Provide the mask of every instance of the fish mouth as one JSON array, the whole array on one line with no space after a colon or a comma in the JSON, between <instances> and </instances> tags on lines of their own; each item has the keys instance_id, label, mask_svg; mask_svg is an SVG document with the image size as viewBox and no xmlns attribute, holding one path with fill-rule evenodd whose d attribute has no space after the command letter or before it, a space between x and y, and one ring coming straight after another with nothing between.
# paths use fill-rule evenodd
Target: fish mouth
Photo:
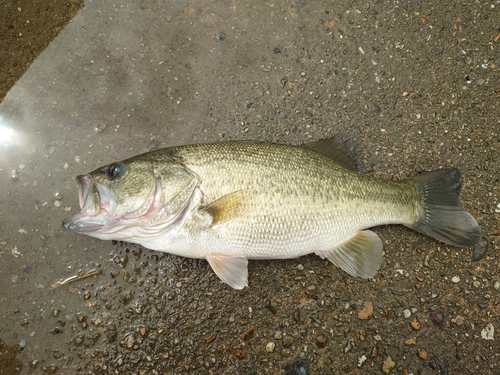
<instances>
[{"instance_id":1,"label":"fish mouth","mask_svg":"<svg viewBox=\"0 0 500 375\"><path fill-rule=\"evenodd\" d=\"M63 225L64 229L74 232L85 233L98 231L103 228L112 225L112 222L117 220L111 218L110 214L114 200L114 195L108 185L99 183L93 178L91 174L77 176L79 204L80 208L80 213L74 215L63 220Z\"/></svg>"}]
</instances>

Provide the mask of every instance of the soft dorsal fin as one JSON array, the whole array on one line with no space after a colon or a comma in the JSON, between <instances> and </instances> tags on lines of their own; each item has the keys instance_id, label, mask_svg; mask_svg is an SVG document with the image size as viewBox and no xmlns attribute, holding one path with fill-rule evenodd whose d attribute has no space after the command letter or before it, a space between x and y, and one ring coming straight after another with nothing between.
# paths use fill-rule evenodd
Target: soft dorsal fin
<instances>
[{"instance_id":1,"label":"soft dorsal fin","mask_svg":"<svg viewBox=\"0 0 500 375\"><path fill-rule=\"evenodd\" d=\"M304 144L298 147L315 152L327 157L335 161L347 169L354 171L359 171L359 165L357 155L358 151L354 143L346 137L339 135L337 135L330 138L322 139L317 141Z\"/></svg>"}]
</instances>

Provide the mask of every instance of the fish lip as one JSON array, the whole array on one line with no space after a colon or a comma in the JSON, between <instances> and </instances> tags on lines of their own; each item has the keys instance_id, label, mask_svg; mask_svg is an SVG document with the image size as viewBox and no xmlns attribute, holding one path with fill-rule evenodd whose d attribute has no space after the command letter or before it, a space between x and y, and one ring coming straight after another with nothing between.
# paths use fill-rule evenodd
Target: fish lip
<instances>
[{"instance_id":1,"label":"fish lip","mask_svg":"<svg viewBox=\"0 0 500 375\"><path fill-rule=\"evenodd\" d=\"M63 228L71 232L81 233L94 232L98 231L105 226L101 223L91 222L87 221L88 215L77 214L70 217L64 219L62 223Z\"/></svg>"}]
</instances>

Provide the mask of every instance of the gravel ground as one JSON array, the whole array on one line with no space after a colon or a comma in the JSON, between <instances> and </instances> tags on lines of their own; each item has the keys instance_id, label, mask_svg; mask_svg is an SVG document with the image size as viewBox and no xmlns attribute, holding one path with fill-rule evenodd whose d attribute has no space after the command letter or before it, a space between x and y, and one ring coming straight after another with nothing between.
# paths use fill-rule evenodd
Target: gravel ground
<instances>
[{"instance_id":1,"label":"gravel ground","mask_svg":"<svg viewBox=\"0 0 500 375\"><path fill-rule=\"evenodd\" d=\"M500 374L499 174L500 170L500 32L498 20L499 2L427 2L357 1L217 2L120 2L88 2L29 68L0 105L0 281L0 366L4 374L417 374ZM199 142L241 139L297 144L342 133L358 144L363 172L385 179L399 179L443 167L459 167L463 177L462 203L480 222L485 239L474 249L450 247L397 225L373 229L383 239L385 255L381 270L372 281L353 278L319 257L309 256L294 260L252 261L249 266L249 287L239 292L221 283L205 261L176 257L127 243L98 240L61 231L61 220L79 209L74 177L104 164L159 147ZM52 290L52 284L79 274L90 276Z\"/></svg>"}]
</instances>

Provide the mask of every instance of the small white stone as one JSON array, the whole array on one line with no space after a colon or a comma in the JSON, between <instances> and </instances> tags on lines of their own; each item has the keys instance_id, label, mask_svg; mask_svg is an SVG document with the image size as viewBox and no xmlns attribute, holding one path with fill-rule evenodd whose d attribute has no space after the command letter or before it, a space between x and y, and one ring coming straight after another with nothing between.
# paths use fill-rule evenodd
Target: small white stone
<instances>
[{"instance_id":1,"label":"small white stone","mask_svg":"<svg viewBox=\"0 0 500 375\"><path fill-rule=\"evenodd\" d=\"M451 282L456 284L456 283L460 282L460 277L457 275L455 276L451 279Z\"/></svg>"},{"instance_id":2,"label":"small white stone","mask_svg":"<svg viewBox=\"0 0 500 375\"><path fill-rule=\"evenodd\" d=\"M408 309L404 309L403 312L404 316L406 319L410 317L411 315L411 311Z\"/></svg>"},{"instance_id":3,"label":"small white stone","mask_svg":"<svg viewBox=\"0 0 500 375\"><path fill-rule=\"evenodd\" d=\"M366 355L364 355L358 358L358 367L360 368L364 363L367 359Z\"/></svg>"},{"instance_id":4,"label":"small white stone","mask_svg":"<svg viewBox=\"0 0 500 375\"><path fill-rule=\"evenodd\" d=\"M272 353L274 351L275 347L275 343L274 342L271 342L267 343L266 347L266 351L270 353Z\"/></svg>"},{"instance_id":5,"label":"small white stone","mask_svg":"<svg viewBox=\"0 0 500 375\"><path fill-rule=\"evenodd\" d=\"M500 288L500 281L496 281L494 285L494 289L497 290L499 290Z\"/></svg>"},{"instance_id":6,"label":"small white stone","mask_svg":"<svg viewBox=\"0 0 500 375\"><path fill-rule=\"evenodd\" d=\"M481 335L482 339L487 340L494 340L494 327L492 323L490 323L481 331Z\"/></svg>"},{"instance_id":7,"label":"small white stone","mask_svg":"<svg viewBox=\"0 0 500 375\"><path fill-rule=\"evenodd\" d=\"M303 271L304 270L304 266L301 264L300 263L297 267L298 272L299 271Z\"/></svg>"}]
</instances>

